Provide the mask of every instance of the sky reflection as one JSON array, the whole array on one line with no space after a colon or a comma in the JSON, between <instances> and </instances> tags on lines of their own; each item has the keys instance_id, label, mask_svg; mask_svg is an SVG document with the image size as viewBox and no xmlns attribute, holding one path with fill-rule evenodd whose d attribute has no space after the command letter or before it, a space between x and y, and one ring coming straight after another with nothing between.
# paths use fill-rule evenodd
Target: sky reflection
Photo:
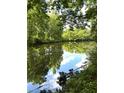
<instances>
[{"instance_id":1,"label":"sky reflection","mask_svg":"<svg viewBox=\"0 0 124 93\"><path fill-rule=\"evenodd\" d=\"M85 53L71 53L64 50L63 51L63 56L62 54L63 58L63 59L60 65L59 69L56 69L56 73L53 73L52 69L50 69L45 77L46 77L46 82L42 83L43 87L36 91L32 92L33 93L39 93L39 91L44 89L47 90L53 90L53 91L57 88L58 89L62 89L62 87L57 83L56 82L58 77L60 76L59 73L60 72L64 71L64 72L68 73L69 71L68 70L72 68L75 69L78 67L79 67L86 61L86 57L87 57ZM28 91L31 90L32 90L38 87L38 85L32 85L32 83L28 83L28 88L27 86Z\"/></svg>"}]
</instances>

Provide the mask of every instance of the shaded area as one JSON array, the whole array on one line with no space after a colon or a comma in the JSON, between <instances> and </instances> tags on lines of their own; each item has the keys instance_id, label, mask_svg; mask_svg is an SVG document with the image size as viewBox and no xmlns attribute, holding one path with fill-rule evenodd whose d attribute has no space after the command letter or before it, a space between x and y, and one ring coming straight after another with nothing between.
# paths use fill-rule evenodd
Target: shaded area
<instances>
[{"instance_id":1,"label":"shaded area","mask_svg":"<svg viewBox=\"0 0 124 93\"><path fill-rule=\"evenodd\" d=\"M53 68L53 72L55 72L56 68L58 68L60 64L60 63L62 60L62 53L63 53L61 44L57 44L53 45L45 45L37 47L32 47L28 48L28 60L27 67L28 65L27 69L28 73L27 72L28 78L27 76L28 82L38 83L42 83L44 81L44 77L47 73L50 68Z\"/></svg>"}]
</instances>

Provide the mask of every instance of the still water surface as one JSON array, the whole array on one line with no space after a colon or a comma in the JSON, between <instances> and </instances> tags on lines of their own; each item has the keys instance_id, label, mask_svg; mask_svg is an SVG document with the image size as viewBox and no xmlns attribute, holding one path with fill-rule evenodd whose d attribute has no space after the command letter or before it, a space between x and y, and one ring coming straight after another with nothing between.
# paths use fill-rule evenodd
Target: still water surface
<instances>
[{"instance_id":1,"label":"still water surface","mask_svg":"<svg viewBox=\"0 0 124 93\"><path fill-rule=\"evenodd\" d=\"M91 51L95 46L96 48L96 43L94 42L87 42L73 43L69 42L71 43L64 43L48 44L40 45L42 46L32 47L28 48L28 64L27 62L28 68L28 75L27 79L28 81L27 86L27 90L28 92L34 89L35 89L37 90L35 90L30 93L40 93L40 90L50 90L54 91L57 89L62 89L62 87L56 82L58 77L60 76L59 73L59 72L63 72L61 71L68 73L71 68L75 69L85 64L87 60L89 51ZM44 86L39 89L36 89L39 85L43 85ZM79 71L84 69L82 68L80 68Z\"/></svg>"}]
</instances>

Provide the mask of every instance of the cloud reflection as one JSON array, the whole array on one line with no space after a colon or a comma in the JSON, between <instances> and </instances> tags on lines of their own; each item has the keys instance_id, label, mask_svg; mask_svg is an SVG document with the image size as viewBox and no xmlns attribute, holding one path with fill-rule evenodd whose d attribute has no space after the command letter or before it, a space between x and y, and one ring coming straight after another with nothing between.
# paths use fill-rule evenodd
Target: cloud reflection
<instances>
[{"instance_id":1,"label":"cloud reflection","mask_svg":"<svg viewBox=\"0 0 124 93\"><path fill-rule=\"evenodd\" d=\"M56 69L56 73L53 73L52 70L49 70L47 75L45 76L46 78L46 82L45 82L41 85L45 85L41 88L41 90L45 89L46 90L50 90L54 91L56 89L60 89L61 91L62 87L56 82L58 77L60 76L59 73L59 72L64 71L64 72L68 72L68 70L72 68L75 69L78 67L80 67L83 63L84 62L86 61L86 57L87 57L85 53L81 54L76 53L72 53L65 51L64 50L63 57L63 61L62 61L60 66L59 69Z\"/></svg>"}]
</instances>

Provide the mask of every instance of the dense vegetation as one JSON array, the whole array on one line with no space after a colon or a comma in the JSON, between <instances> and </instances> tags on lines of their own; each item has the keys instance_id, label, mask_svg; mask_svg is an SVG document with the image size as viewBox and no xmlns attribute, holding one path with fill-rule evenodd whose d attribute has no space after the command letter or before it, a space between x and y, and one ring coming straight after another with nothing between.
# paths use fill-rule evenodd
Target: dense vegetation
<instances>
[{"instance_id":1,"label":"dense vegetation","mask_svg":"<svg viewBox=\"0 0 124 93\"><path fill-rule=\"evenodd\" d=\"M44 81L44 77L47 73L50 68L52 68L55 73L55 69L59 67L62 60L62 55L63 51L62 48L72 53L75 48L75 52L80 53L87 52L89 62L91 63L87 69L85 71L81 72L74 77L69 79L63 89L62 93L96 93L96 89L97 65L97 60L96 47L94 43L83 44L78 44L77 41L97 41L97 18L96 20L97 14L97 9L96 0L28 0L27 7L27 28L28 34L27 38L28 44L28 73L28 82L38 83L42 83ZM70 43L62 45L60 42L68 42L69 41L76 41L76 43ZM46 43L49 45L42 45L42 47L35 46L38 44L44 44L42 43ZM53 45L48 43L52 43L54 42L59 42L59 43ZM32 45L34 46L29 46Z\"/></svg>"},{"instance_id":2,"label":"dense vegetation","mask_svg":"<svg viewBox=\"0 0 124 93\"><path fill-rule=\"evenodd\" d=\"M63 41L72 40L96 40L96 0L45 0L28 0L27 17L28 15L28 44L33 44L37 43L50 42Z\"/></svg>"}]
</instances>

